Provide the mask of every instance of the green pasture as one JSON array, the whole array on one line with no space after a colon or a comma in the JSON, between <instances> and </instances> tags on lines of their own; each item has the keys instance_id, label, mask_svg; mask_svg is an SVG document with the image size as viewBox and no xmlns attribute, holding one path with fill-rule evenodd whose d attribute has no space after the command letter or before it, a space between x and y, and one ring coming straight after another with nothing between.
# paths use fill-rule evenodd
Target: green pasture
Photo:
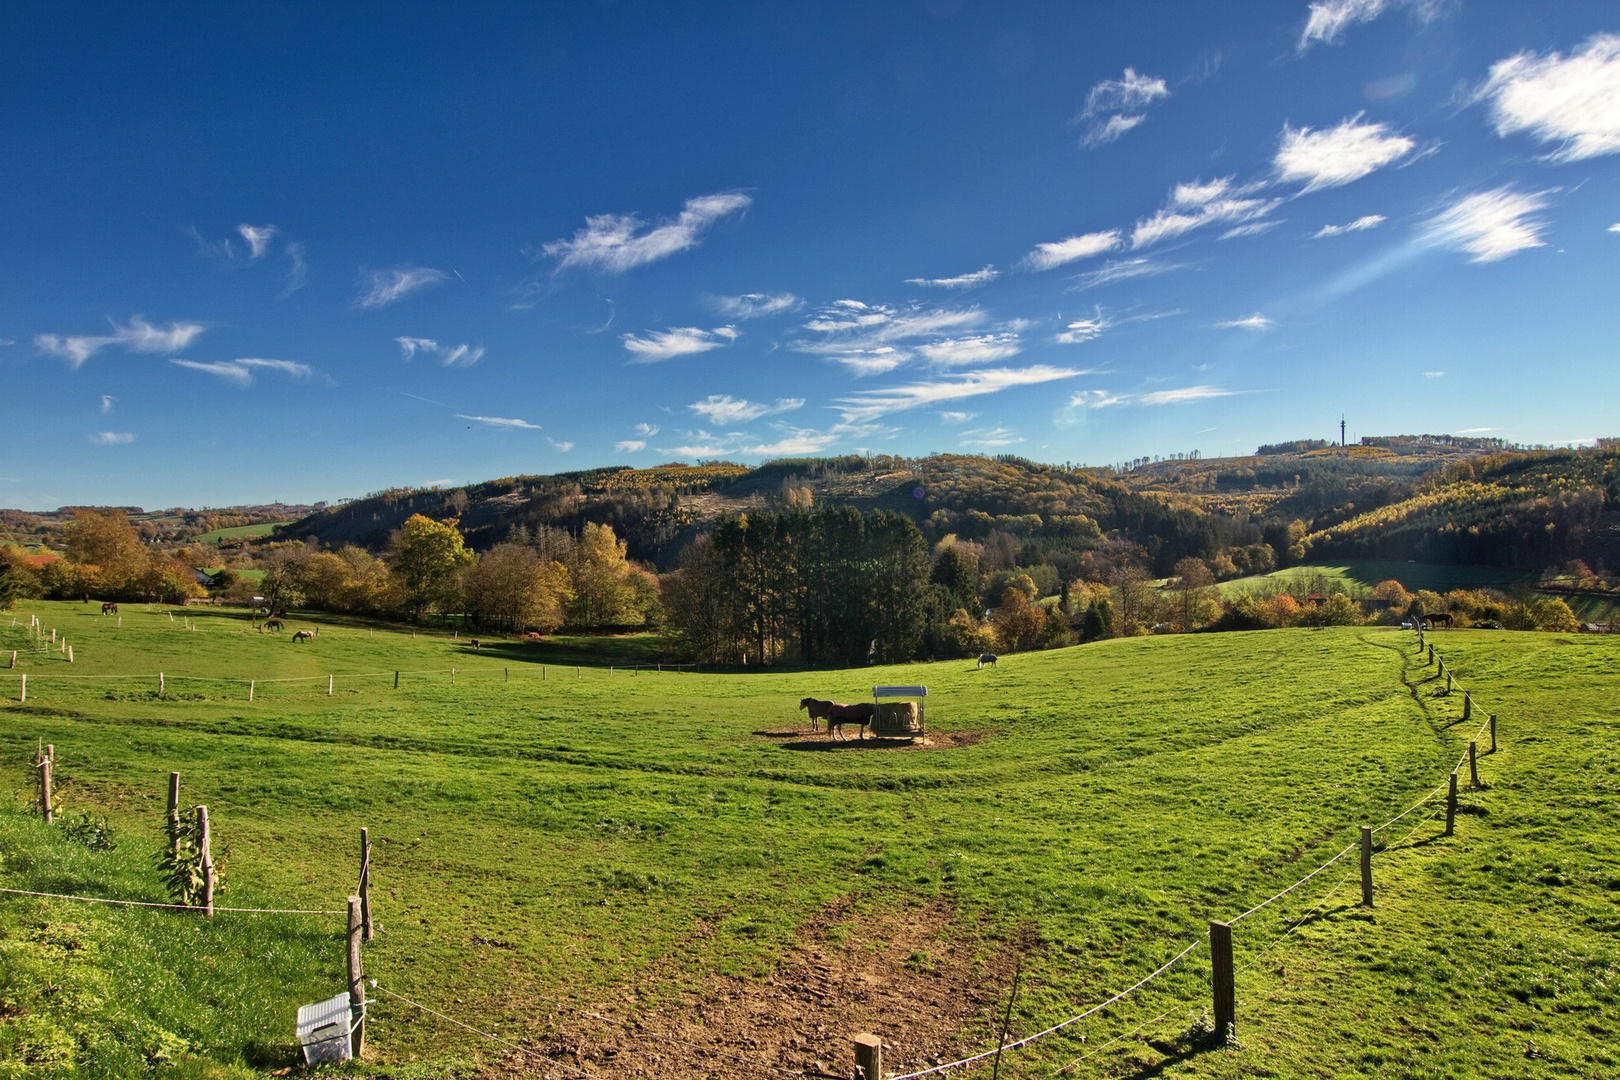
<instances>
[{"instance_id":1,"label":"green pasture","mask_svg":"<svg viewBox=\"0 0 1620 1080\"><path fill-rule=\"evenodd\" d=\"M1328 565L1300 565L1265 574L1228 580L1218 586L1223 596L1229 598L1244 592L1268 592L1286 588L1289 582L1320 575L1330 582L1342 583L1348 588L1370 590L1383 580L1398 580L1409 593L1424 589L1442 593L1457 589L1493 588L1505 590L1521 582L1535 582L1540 578L1538 573L1507 570L1491 567L1458 566L1386 560L1361 560Z\"/></svg>"},{"instance_id":2,"label":"green pasture","mask_svg":"<svg viewBox=\"0 0 1620 1080\"><path fill-rule=\"evenodd\" d=\"M1465 790L1456 837L1419 811L1379 834L1376 907L1360 909L1354 855L1235 927L1239 1044L1217 1050L1196 1039L1209 1010L1206 947L1115 1007L1003 1059L1001 1076L1044 1077L1085 1055L1074 1076L1579 1077L1620 1069L1619 771L1616 639L1463 631L1430 635L1475 702L1470 723L1405 632L1370 627L1140 638L1009 657L982 671L965 661L848 671L753 674L656 673L660 644L652 637L489 642L479 652L443 633L322 621L315 642L249 632L241 614L123 607L122 624L76 603L34 603L0 618L4 649L27 647L30 610L75 645L76 663L35 651L0 679L0 773L20 804L29 796L36 739L55 744L66 812L107 816L119 849L93 852L18 812L0 812L0 887L162 901L148 855L159 847L167 772L181 771L185 804L206 803L229 858L221 905L338 909L355 882L358 828L371 828L378 938L365 949L368 974L396 992L541 1048L581 1010L697 1022L716 972L771 991L770 974L814 926L859 940L865 919L941 904L952 914L936 945L992 961L1025 953L1010 1037L1032 1033L1105 1000L1198 940L1211 919L1229 920L1283 889L1441 784L1487 711L1501 714L1501 749L1481 759L1483 790ZM290 1065L293 1009L342 989L341 920L322 916L191 916L0 895L0 1076L237 1076ZM875 683L927 683L930 729L979 735L971 745L895 750L790 738L803 695L860 701ZM497 1047L387 999L373 1007L365 1073L447 1077L502 1060ZM847 1070L847 1034L870 1029L885 1036L892 1073L989 1046L1000 1013L987 1008L957 1031L917 1033L842 998L823 1005L824 1060ZM652 1042L629 1061L566 1060L600 1076L661 1075ZM906 960L922 988L932 960L921 950ZM1005 979L988 986L997 1011L1008 1001Z\"/></svg>"},{"instance_id":3,"label":"green pasture","mask_svg":"<svg viewBox=\"0 0 1620 1080\"><path fill-rule=\"evenodd\" d=\"M266 522L241 526L217 529L199 535L196 540L203 542L217 543L223 540L261 537L270 535L276 528L287 522Z\"/></svg>"}]
</instances>

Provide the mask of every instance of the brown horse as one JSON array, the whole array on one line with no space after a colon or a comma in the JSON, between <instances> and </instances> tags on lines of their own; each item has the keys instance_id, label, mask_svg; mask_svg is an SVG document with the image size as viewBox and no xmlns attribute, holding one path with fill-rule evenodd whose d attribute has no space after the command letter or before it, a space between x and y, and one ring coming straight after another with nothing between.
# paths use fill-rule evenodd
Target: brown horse
<instances>
[{"instance_id":1,"label":"brown horse","mask_svg":"<svg viewBox=\"0 0 1620 1080\"><path fill-rule=\"evenodd\" d=\"M875 713L875 705L869 701L851 705L832 703L826 718L828 735L831 740L836 732L840 741L846 741L840 728L847 723L858 724L858 738L864 740L866 727L870 724Z\"/></svg>"},{"instance_id":2,"label":"brown horse","mask_svg":"<svg viewBox=\"0 0 1620 1080\"><path fill-rule=\"evenodd\" d=\"M116 615L118 612L118 605L113 602L104 602L101 606L101 612L103 615L112 614Z\"/></svg>"},{"instance_id":3,"label":"brown horse","mask_svg":"<svg viewBox=\"0 0 1620 1080\"><path fill-rule=\"evenodd\" d=\"M269 618L264 621L261 626L261 632L265 630L276 631L281 631L284 627L283 622L277 618Z\"/></svg>"},{"instance_id":4,"label":"brown horse","mask_svg":"<svg viewBox=\"0 0 1620 1080\"><path fill-rule=\"evenodd\" d=\"M312 641L316 636L313 631L307 630L299 630L293 635L292 640L294 643Z\"/></svg>"},{"instance_id":5,"label":"brown horse","mask_svg":"<svg viewBox=\"0 0 1620 1080\"><path fill-rule=\"evenodd\" d=\"M1454 622L1453 614L1442 612L1425 614L1423 620L1425 626L1432 629L1439 626L1452 627Z\"/></svg>"},{"instance_id":6,"label":"brown horse","mask_svg":"<svg viewBox=\"0 0 1620 1080\"><path fill-rule=\"evenodd\" d=\"M835 707L833 702L807 697L802 699L799 704L799 709L808 711L811 731L817 730L817 721L829 717L831 709Z\"/></svg>"}]
</instances>

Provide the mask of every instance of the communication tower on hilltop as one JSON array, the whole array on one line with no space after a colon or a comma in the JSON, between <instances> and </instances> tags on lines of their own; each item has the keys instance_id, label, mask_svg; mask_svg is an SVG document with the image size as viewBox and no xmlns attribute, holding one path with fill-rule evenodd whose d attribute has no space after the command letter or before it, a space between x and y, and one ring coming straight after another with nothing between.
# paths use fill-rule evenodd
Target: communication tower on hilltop
<instances>
[{"instance_id":1,"label":"communication tower on hilltop","mask_svg":"<svg viewBox=\"0 0 1620 1080\"><path fill-rule=\"evenodd\" d=\"M1345 435L1346 427L1344 416L1341 413L1341 448L1346 447L1346 439Z\"/></svg>"}]
</instances>

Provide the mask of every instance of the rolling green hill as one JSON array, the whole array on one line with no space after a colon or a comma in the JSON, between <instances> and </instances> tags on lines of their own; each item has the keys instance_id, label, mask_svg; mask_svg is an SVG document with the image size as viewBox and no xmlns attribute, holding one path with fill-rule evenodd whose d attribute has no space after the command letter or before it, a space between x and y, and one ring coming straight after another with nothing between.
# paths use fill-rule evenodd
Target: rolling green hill
<instances>
[{"instance_id":1,"label":"rolling green hill","mask_svg":"<svg viewBox=\"0 0 1620 1080\"><path fill-rule=\"evenodd\" d=\"M1134 995L1003 1060L1004 1076L1074 1075L1587 1077L1619 1068L1620 957L1612 899L1620 874L1615 639L1462 631L1430 635L1476 710L1469 724L1408 633L1367 628L1141 638L1011 657L981 671L964 662L834 672L721 675L558 667L559 653L525 642L469 643L359 624L325 624L314 643L251 633L230 613L124 609L121 625L69 603L28 605L77 646L77 663L25 652L28 704L1 678L8 784L25 799L35 739L56 745L67 814L106 815L119 848L96 852L18 812L0 814L0 887L162 901L147 855L159 846L165 774L181 770L186 804L207 803L229 859L223 905L330 909L354 887L357 828L371 828L378 938L366 947L367 972L385 988L561 1061L557 1074L754 1077L773 1070L847 1072L849 1033L879 1031L890 1072L909 1071L990 1046L1022 958L1010 1037L1030 1035L1099 1003L1199 941L1210 919L1231 920L1297 882L1355 840L1357 825L1386 823L1440 784L1487 711L1500 713L1501 749L1481 758L1482 790L1464 790L1456 836L1444 837L1432 803L1379 832L1374 909L1358 908L1353 855L1236 925L1238 1046L1207 1045L1208 953L1202 946ZM290 1065L293 1008L342 988L342 934L331 916L184 916L11 895L0 897L0 1075L245 1076ZM518 1067L507 1051L378 992L364 1071L380 1076L444 1076L475 1061ZM801 696L858 700L878 682L926 683L931 745L837 744L804 731ZM26 621L0 632L26 647Z\"/></svg>"}]
</instances>

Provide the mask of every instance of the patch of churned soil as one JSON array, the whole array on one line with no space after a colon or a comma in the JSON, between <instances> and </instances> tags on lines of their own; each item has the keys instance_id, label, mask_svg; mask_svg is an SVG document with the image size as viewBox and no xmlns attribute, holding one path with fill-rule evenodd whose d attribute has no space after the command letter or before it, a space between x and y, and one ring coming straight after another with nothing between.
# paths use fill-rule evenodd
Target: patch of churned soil
<instances>
[{"instance_id":1,"label":"patch of churned soil","mask_svg":"<svg viewBox=\"0 0 1620 1080\"><path fill-rule=\"evenodd\" d=\"M764 979L711 975L674 1005L663 995L648 995L666 1003L631 1013L624 1006L636 993L596 1010L554 1011L549 1034L524 1043L552 1061L514 1051L478 1074L482 1077L676 1078L680 1080L761 1080L771 1077L853 1077L852 1035L871 1031L883 1038L885 1072L913 1071L976 1053L992 1023L996 999L1010 988L1017 959L1015 945L985 948L974 928L959 925L947 903L887 908L880 902L844 898L828 907L800 931L799 942Z\"/></svg>"},{"instance_id":2,"label":"patch of churned soil","mask_svg":"<svg viewBox=\"0 0 1620 1080\"><path fill-rule=\"evenodd\" d=\"M844 752L954 749L974 745L989 733L980 731L933 732L917 738L880 738L869 735L863 739L849 733L842 739L828 735L825 731L810 732L801 727L755 731L754 735L774 740L785 749L804 751L835 751Z\"/></svg>"}]
</instances>

